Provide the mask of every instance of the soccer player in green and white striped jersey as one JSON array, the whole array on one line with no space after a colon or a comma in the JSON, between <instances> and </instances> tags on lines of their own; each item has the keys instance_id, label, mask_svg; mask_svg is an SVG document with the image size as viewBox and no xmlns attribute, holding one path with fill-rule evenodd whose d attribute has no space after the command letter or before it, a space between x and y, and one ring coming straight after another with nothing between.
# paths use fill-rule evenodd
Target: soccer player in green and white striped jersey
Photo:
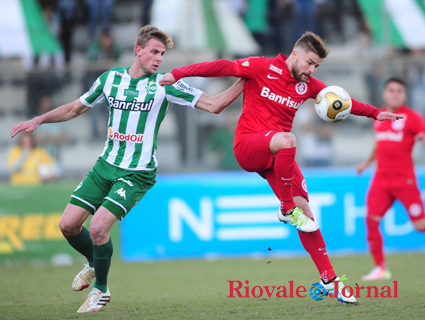
<instances>
[{"instance_id":1,"label":"soccer player in green and white striped jersey","mask_svg":"<svg viewBox=\"0 0 425 320\"><path fill-rule=\"evenodd\" d=\"M230 88L215 97L211 97L199 90L191 87L181 80L171 86L160 86L158 82L164 75L157 72L167 47L173 47L172 38L157 28L149 25L140 29L134 46L135 60L129 68L114 68L102 74L88 91L78 99L33 119L14 125L11 134L12 138L21 131L33 132L40 124L67 121L84 113L105 99L109 110L108 138L103 151L93 168L74 191L59 224L61 231L72 247L85 256L88 261L83 270L76 276L72 285L73 290L80 291L88 287L95 276L96 280L87 299L77 312L90 312L99 311L110 299L110 293L106 283L113 249L109 231L115 222L122 219L143 197L146 192L153 186L156 174L157 163L156 154L158 129L167 112L170 102L197 108L214 113L219 113L237 98L243 89L244 81L240 80ZM94 214L88 231L83 224L90 214Z\"/></svg>"}]
</instances>

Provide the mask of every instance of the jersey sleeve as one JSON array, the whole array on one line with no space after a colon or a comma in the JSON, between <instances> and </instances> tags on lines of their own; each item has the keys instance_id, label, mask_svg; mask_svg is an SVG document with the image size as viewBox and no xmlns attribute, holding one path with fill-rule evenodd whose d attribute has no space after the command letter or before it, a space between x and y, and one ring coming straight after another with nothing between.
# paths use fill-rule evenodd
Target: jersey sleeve
<instances>
[{"instance_id":1,"label":"jersey sleeve","mask_svg":"<svg viewBox=\"0 0 425 320\"><path fill-rule=\"evenodd\" d=\"M88 91L80 97L80 101L86 106L91 108L97 104L98 104L104 101L103 89L106 81L107 73L105 73L99 77Z\"/></svg>"},{"instance_id":2,"label":"jersey sleeve","mask_svg":"<svg viewBox=\"0 0 425 320\"><path fill-rule=\"evenodd\" d=\"M249 79L255 77L260 70L264 60L263 59L262 57L248 57L250 58L241 59L233 61L233 64L235 72L235 76L240 78Z\"/></svg>"},{"instance_id":3,"label":"jersey sleeve","mask_svg":"<svg viewBox=\"0 0 425 320\"><path fill-rule=\"evenodd\" d=\"M310 82L311 88L310 94L310 98L315 99L320 91L327 87L323 82L315 78L311 78Z\"/></svg>"},{"instance_id":4,"label":"jersey sleeve","mask_svg":"<svg viewBox=\"0 0 425 320\"><path fill-rule=\"evenodd\" d=\"M183 80L179 80L174 84L170 86L165 86L166 98L168 102L177 104L181 105L185 105L194 108L199 99L203 93L201 90L192 87Z\"/></svg>"},{"instance_id":5,"label":"jersey sleeve","mask_svg":"<svg viewBox=\"0 0 425 320\"><path fill-rule=\"evenodd\" d=\"M419 113L415 112L413 112L414 117L412 119L412 123L410 126L412 131L415 136L420 133L425 133L425 121Z\"/></svg>"}]
</instances>

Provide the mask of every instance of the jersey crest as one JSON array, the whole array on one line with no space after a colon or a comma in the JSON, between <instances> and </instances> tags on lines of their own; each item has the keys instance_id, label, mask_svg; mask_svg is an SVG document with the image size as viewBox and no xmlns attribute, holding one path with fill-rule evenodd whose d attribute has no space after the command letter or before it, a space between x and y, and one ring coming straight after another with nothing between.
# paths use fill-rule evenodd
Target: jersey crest
<instances>
[{"instance_id":1,"label":"jersey crest","mask_svg":"<svg viewBox=\"0 0 425 320\"><path fill-rule=\"evenodd\" d=\"M297 83L296 87L294 88L296 88L296 92L300 95L304 95L307 91L308 88L307 83L303 82L299 82L301 83Z\"/></svg>"}]
</instances>

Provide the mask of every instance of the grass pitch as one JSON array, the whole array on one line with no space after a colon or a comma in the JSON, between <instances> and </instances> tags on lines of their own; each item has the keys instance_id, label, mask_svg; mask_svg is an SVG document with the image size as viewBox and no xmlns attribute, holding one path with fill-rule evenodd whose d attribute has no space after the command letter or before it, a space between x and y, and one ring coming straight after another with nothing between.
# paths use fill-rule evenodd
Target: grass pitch
<instances>
[{"instance_id":1,"label":"grass pitch","mask_svg":"<svg viewBox=\"0 0 425 320\"><path fill-rule=\"evenodd\" d=\"M243 259L227 259L211 261L196 260L167 261L147 263L125 263L114 260L111 268L109 286L111 293L111 302L99 312L90 314L77 314L76 311L85 300L89 290L74 293L71 289L71 282L83 265L77 265L62 267L40 267L20 266L12 268L0 266L0 319L200 319L300 319L304 318L319 319L399 319L403 318L421 319L425 313L425 288L424 269L425 255L420 253L388 255L388 263L393 273L393 279L373 282L361 282L360 277L371 269L372 264L369 256L332 257L335 269L339 275L346 274L349 278L345 285L355 286L356 281L359 285L392 286L392 280L398 280L398 298L366 298L364 292L359 306L343 305L335 300L327 297L321 301L314 301L307 292L306 298L268 298L265 293L261 298L227 298L229 291L228 280L249 280L251 288L256 285L262 286L271 285L288 287L288 281L293 280L295 286L304 285L308 291L312 284L320 279L310 258L279 259L272 256L257 260Z\"/></svg>"}]
</instances>

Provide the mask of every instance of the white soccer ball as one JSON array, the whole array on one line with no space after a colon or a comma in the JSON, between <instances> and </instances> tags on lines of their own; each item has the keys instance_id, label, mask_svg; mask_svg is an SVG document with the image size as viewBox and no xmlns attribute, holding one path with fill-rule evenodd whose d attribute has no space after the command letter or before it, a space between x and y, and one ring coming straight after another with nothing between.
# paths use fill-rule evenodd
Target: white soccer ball
<instances>
[{"instance_id":1,"label":"white soccer ball","mask_svg":"<svg viewBox=\"0 0 425 320\"><path fill-rule=\"evenodd\" d=\"M315 108L316 112L321 119L325 121L330 123L337 122L341 121L347 118L350 113L352 106L352 102L350 97L348 93L342 88L338 86L328 86L319 92L316 98L315 103Z\"/></svg>"}]
</instances>

